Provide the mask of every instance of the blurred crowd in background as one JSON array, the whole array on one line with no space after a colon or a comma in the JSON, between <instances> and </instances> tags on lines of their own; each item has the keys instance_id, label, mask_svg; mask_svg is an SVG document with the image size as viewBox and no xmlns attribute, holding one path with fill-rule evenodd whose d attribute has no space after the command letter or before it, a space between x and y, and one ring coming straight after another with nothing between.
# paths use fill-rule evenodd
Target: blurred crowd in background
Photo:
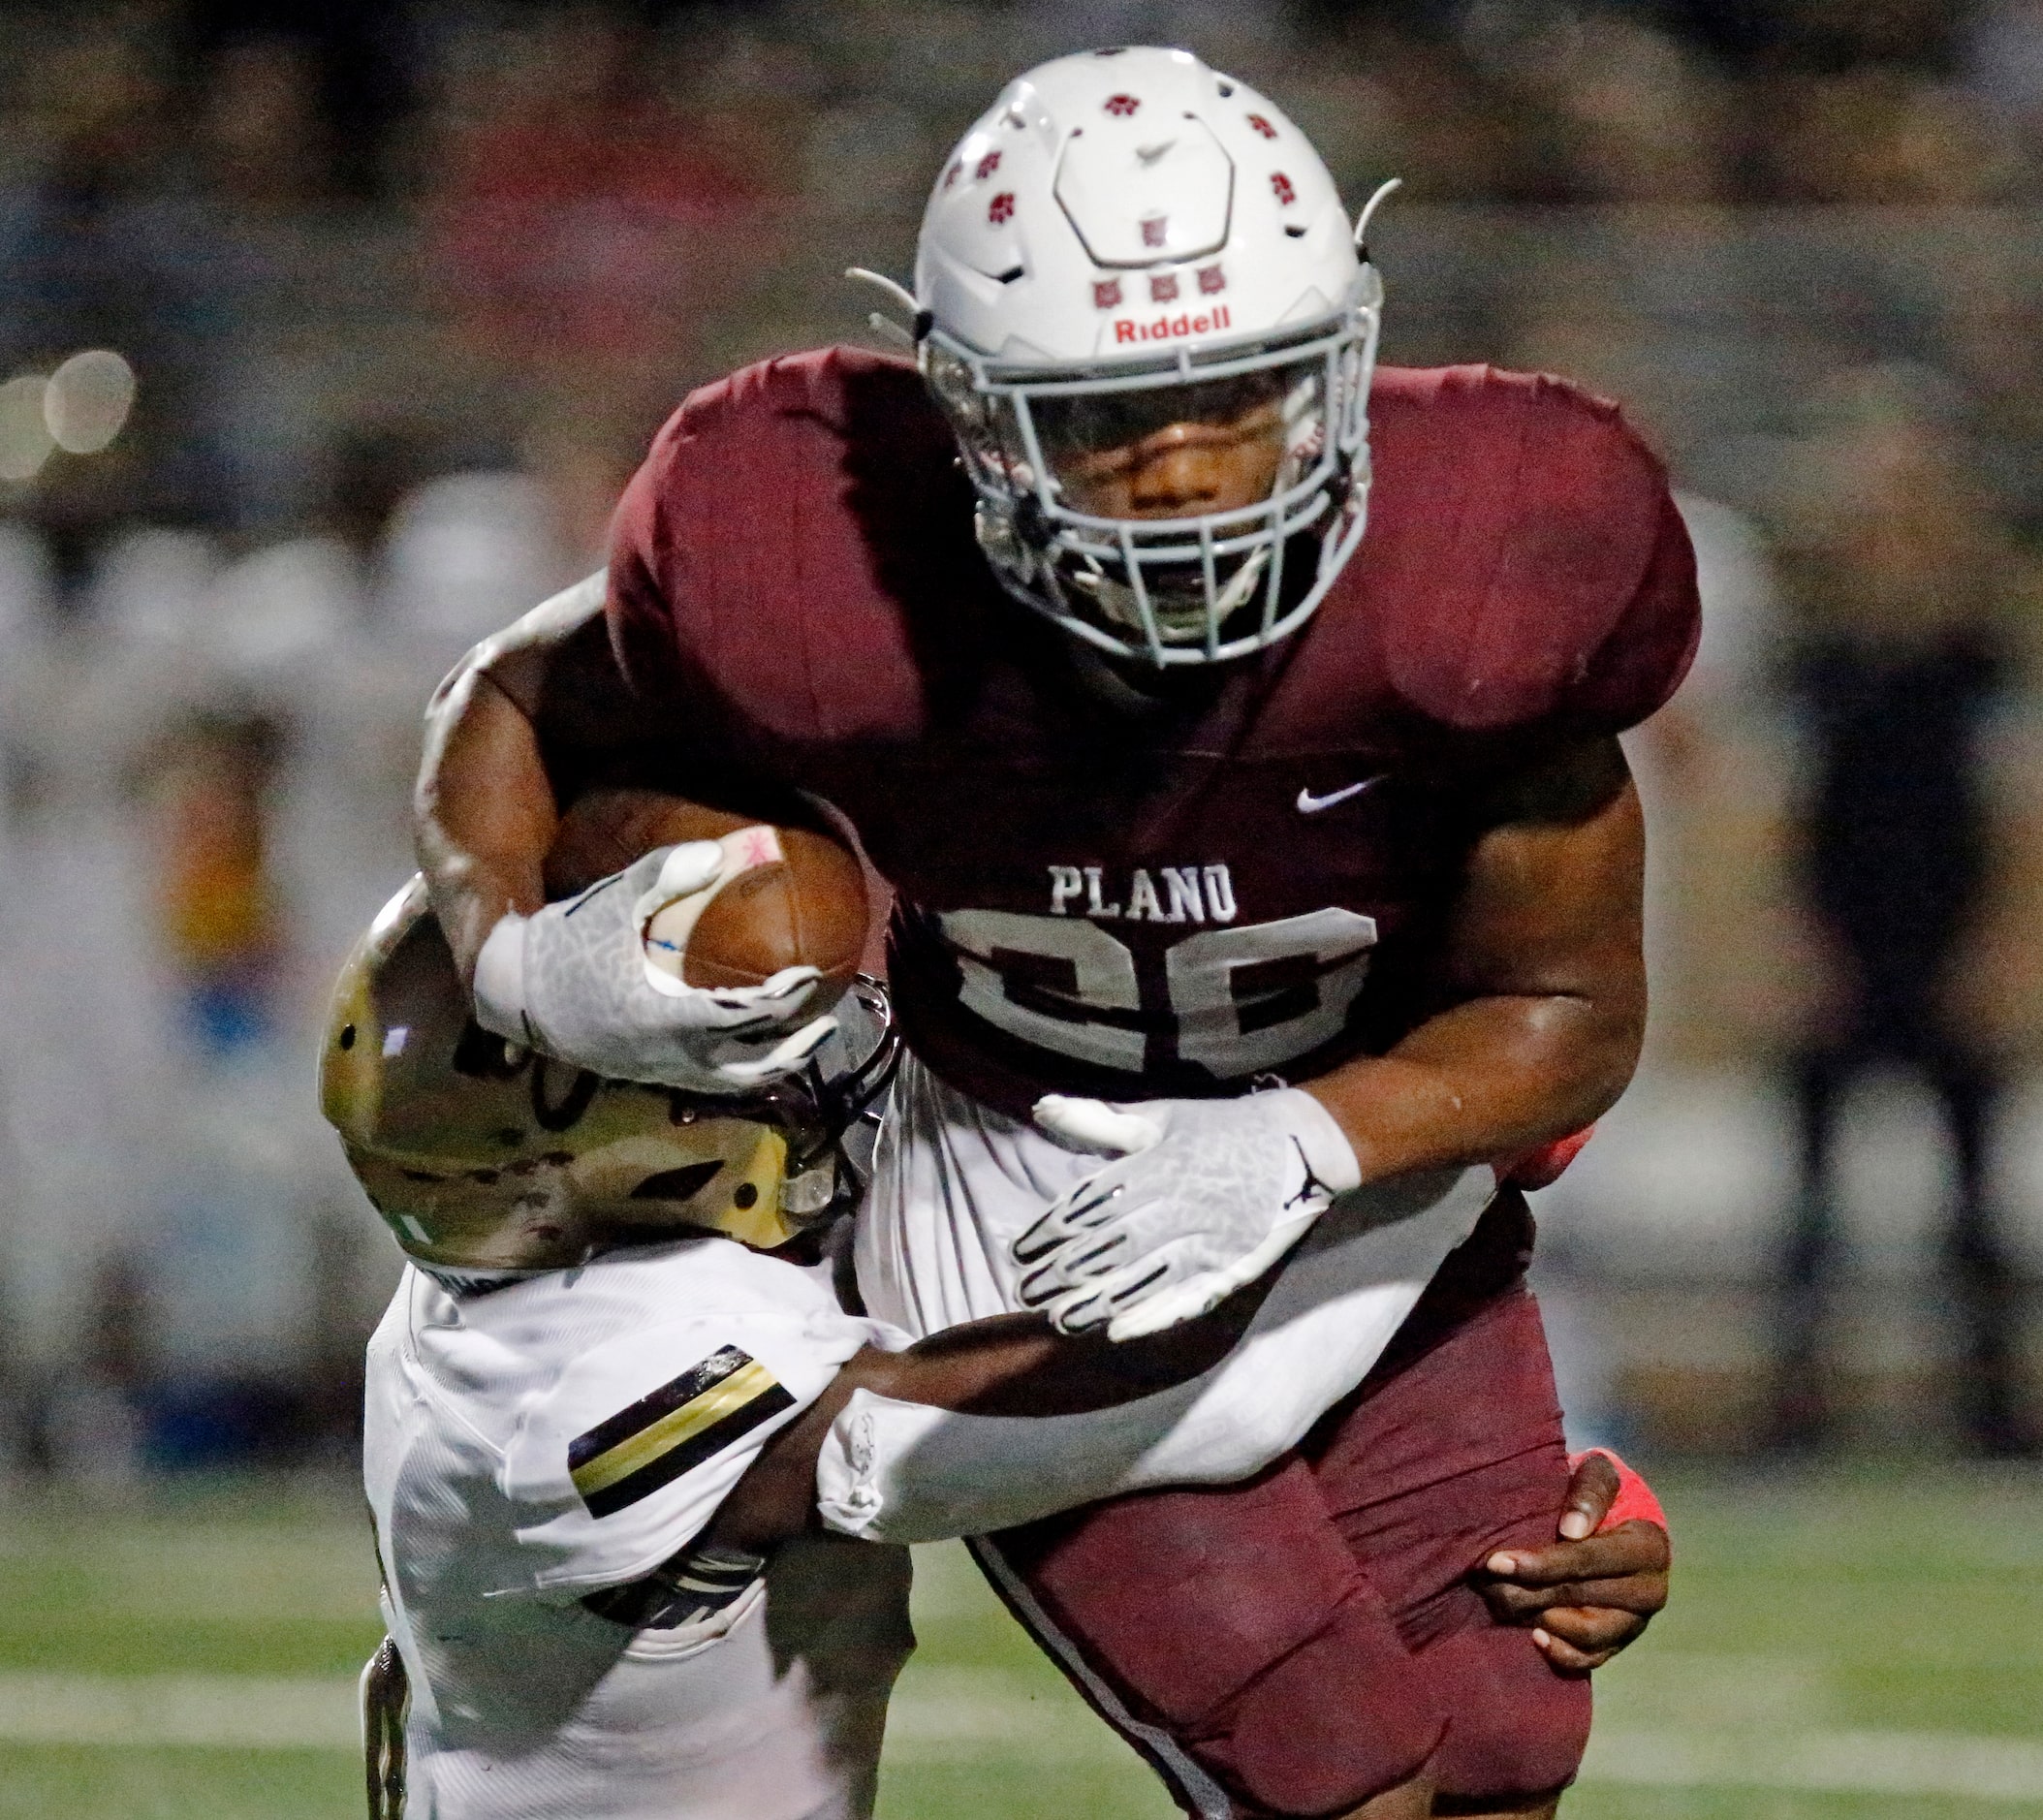
<instances>
[{"instance_id":1,"label":"blurred crowd in background","mask_svg":"<svg viewBox=\"0 0 2043 1820\"><path fill-rule=\"evenodd\" d=\"M1264 90L1310 132L1353 203L1390 174L1406 180L1372 239L1389 287L1385 359L1538 367L1619 397L1670 461L1701 556L1708 629L1695 675L1677 704L1629 741L1655 829L1649 909L1656 1018L1642 1080L1564 1181L1542 1196L1542 1291L1577 1428L1665 1449L1797 1451L1832 1443L2027 1452L2038 1436L2028 1290L2043 1253L2043 0L820 0L685 6L146 1L0 8L0 1467L122 1481L153 1466L347 1455L363 1341L396 1263L319 1120L312 1083L326 988L353 937L409 872L408 790L424 699L465 645L601 561L609 508L655 426L688 388L752 357L869 334L847 264L907 275L923 196L948 146L1012 74L1044 57L1112 42L1181 43Z\"/></svg>"}]
</instances>

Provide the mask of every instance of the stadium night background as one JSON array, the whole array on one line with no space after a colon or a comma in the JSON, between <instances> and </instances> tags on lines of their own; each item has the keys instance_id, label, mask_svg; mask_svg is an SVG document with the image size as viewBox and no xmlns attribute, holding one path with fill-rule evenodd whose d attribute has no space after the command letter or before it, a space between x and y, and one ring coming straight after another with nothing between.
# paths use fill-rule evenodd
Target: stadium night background
<instances>
[{"instance_id":1,"label":"stadium night background","mask_svg":"<svg viewBox=\"0 0 2043 1820\"><path fill-rule=\"evenodd\" d=\"M678 396L748 359L871 334L852 264L906 277L924 198L947 147L1013 72L1064 50L1126 41L1183 44L1277 100L1321 147L1352 210L1388 175L1405 179L1370 233L1386 290L1383 360L1551 370L1619 399L1669 462L1701 564L1705 643L1680 697L1625 741L1650 807L1652 1023L1641 1076L1562 1181L1538 1195L1540 1291L1576 1438L1616 1443L1652 1474L1677 1531L1675 1600L1646 1641L1598 1679L1598 1734L1569 1815L1893 1819L2043 1811L2043 1515L2034 1290L2043 1245L2043 7L2027 0L1666 0L1214 4L303 5L0 6L0 1816L338 1816L361 1811L352 1679L378 1635L373 1558L353 1478L364 1340L398 1263L320 1119L312 1077L329 985L359 929L411 870L407 802L425 696L468 643L599 562L615 494ZM948 1545L918 1567L919 1651L893 1710L881 1815L1165 1814L1147 1772L1080 1707Z\"/></svg>"}]
</instances>

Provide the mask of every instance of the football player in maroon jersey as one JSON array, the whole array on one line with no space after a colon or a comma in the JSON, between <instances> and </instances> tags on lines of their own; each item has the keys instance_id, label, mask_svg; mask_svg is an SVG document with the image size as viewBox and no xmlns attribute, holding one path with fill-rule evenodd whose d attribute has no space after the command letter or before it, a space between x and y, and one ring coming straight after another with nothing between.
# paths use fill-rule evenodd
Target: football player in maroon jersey
<instances>
[{"instance_id":1,"label":"football player in maroon jersey","mask_svg":"<svg viewBox=\"0 0 2043 1820\"><path fill-rule=\"evenodd\" d=\"M1532 1229L1513 1174L1605 1111L1630 1078L1643 1023L1640 812L1616 740L1678 685L1698 631L1692 558L1659 466L1610 407L1556 382L1479 369L1374 370L1380 286L1312 149L1273 107L1180 51L1063 58L1015 82L961 143L931 196L912 297L918 365L843 349L765 362L692 396L663 430L620 507L607 595L573 589L476 653L436 698L420 798L422 862L484 1024L600 1072L712 1089L800 1065L828 1032L801 968L745 992L651 993L629 943L593 943L539 883L559 803L599 783L642 782L783 822L825 813L850 825L896 894L888 964L907 1044L858 1242L859 1286L873 1312L915 1334L1035 1307L1069 1335L1184 1335L1196 1459L1160 1434L1147 1467L1097 1486L1138 1493L1049 1519L1086 1479L1084 1446L1035 1456L1043 1495L976 1549L995 1587L1195 1814L1550 1813L1579 1762L1589 1708L1576 1670L1636 1623L1498 1625L1470 1570L1548 1544L1570 1479L1538 1315L1522 1283ZM889 1508L888 1450L941 1445L914 1409L860 1391L821 1446L848 1489L829 1520L849 1532L912 1539L914 1514ZM1568 1569L1611 1612L1656 1603L1665 1533L1645 1522L1591 1541ZM1230 1472L1255 1474L1226 1491L1147 1490Z\"/></svg>"}]
</instances>

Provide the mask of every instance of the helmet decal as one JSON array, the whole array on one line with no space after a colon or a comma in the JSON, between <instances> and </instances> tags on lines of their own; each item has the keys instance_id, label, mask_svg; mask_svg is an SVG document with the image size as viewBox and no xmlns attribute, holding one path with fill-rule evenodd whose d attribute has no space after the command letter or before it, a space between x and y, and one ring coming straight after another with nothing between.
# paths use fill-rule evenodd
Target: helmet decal
<instances>
[{"instance_id":1,"label":"helmet decal","mask_svg":"<svg viewBox=\"0 0 2043 1820\"><path fill-rule=\"evenodd\" d=\"M1140 99L1131 95L1120 93L1109 97L1103 105L1105 111L1116 117L1132 117L1141 107Z\"/></svg>"}]
</instances>

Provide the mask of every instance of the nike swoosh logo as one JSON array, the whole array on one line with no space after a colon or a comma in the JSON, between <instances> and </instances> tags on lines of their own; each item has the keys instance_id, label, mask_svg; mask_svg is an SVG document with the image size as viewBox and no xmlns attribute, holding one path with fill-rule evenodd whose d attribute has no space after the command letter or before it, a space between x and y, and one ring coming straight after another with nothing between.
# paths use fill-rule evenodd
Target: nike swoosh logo
<instances>
[{"instance_id":1,"label":"nike swoosh logo","mask_svg":"<svg viewBox=\"0 0 2043 1820\"><path fill-rule=\"evenodd\" d=\"M1296 805L1300 813L1310 814L1322 811L1361 793L1383 781L1385 774L1378 774L1317 798L1306 788L1301 787Z\"/></svg>"}]
</instances>

